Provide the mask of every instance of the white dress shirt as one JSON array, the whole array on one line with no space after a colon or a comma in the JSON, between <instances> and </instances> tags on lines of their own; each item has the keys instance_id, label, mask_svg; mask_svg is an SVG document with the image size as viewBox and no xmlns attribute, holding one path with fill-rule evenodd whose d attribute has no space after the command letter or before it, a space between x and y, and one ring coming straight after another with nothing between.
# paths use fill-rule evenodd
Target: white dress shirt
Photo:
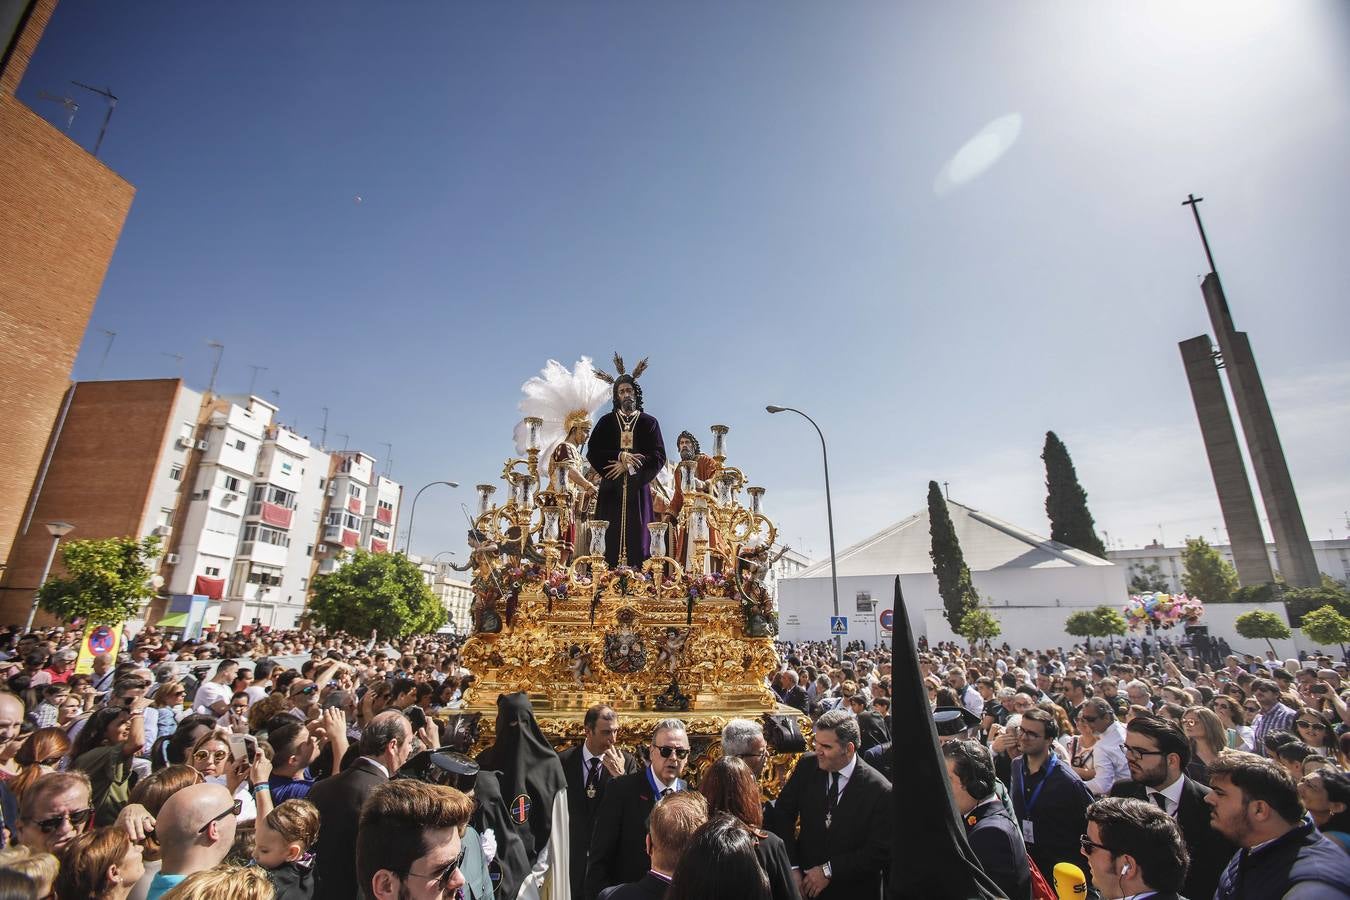
<instances>
[{"instance_id":1,"label":"white dress shirt","mask_svg":"<svg viewBox=\"0 0 1350 900\"><path fill-rule=\"evenodd\" d=\"M1151 788L1146 788L1146 793L1150 802L1158 806L1157 796L1162 796L1167 801L1164 811L1174 818L1176 818L1184 787L1185 776L1180 776L1170 785L1160 791Z\"/></svg>"},{"instance_id":2,"label":"white dress shirt","mask_svg":"<svg viewBox=\"0 0 1350 900\"><path fill-rule=\"evenodd\" d=\"M1094 777L1085 784L1095 795L1106 796L1115 783L1131 779L1123 747L1126 732L1124 726L1118 722L1113 722L1098 738L1092 749L1093 757Z\"/></svg>"}]
</instances>

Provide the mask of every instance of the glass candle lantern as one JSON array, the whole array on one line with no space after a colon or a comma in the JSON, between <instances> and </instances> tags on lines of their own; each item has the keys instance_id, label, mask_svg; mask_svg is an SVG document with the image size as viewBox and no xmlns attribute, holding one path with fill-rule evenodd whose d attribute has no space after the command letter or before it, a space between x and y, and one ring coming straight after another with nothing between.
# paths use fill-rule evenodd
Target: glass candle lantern
<instances>
[{"instance_id":1,"label":"glass candle lantern","mask_svg":"<svg viewBox=\"0 0 1350 900\"><path fill-rule=\"evenodd\" d=\"M766 488L755 486L747 489L751 499L751 512L756 515L761 515L763 499Z\"/></svg>"},{"instance_id":2,"label":"glass candle lantern","mask_svg":"<svg viewBox=\"0 0 1350 900\"><path fill-rule=\"evenodd\" d=\"M691 511L689 528L691 540L696 541L708 541L709 537L706 507L701 503L697 503Z\"/></svg>"},{"instance_id":3,"label":"glass candle lantern","mask_svg":"<svg viewBox=\"0 0 1350 900\"><path fill-rule=\"evenodd\" d=\"M568 486L568 474L569 466L565 464L559 464L554 467L552 474L552 488L557 492L565 492Z\"/></svg>"},{"instance_id":4,"label":"glass candle lantern","mask_svg":"<svg viewBox=\"0 0 1350 900\"><path fill-rule=\"evenodd\" d=\"M679 465L679 473L681 489L682 493L692 493L696 491L696 470L697 462L693 460L684 460Z\"/></svg>"},{"instance_id":5,"label":"glass candle lantern","mask_svg":"<svg viewBox=\"0 0 1350 900\"><path fill-rule=\"evenodd\" d=\"M725 458L726 454L726 436L729 430L728 426L722 425L714 425L710 427L713 435L713 450L712 455L719 460Z\"/></svg>"},{"instance_id":6,"label":"glass candle lantern","mask_svg":"<svg viewBox=\"0 0 1350 900\"><path fill-rule=\"evenodd\" d=\"M736 499L737 489L737 479L734 473L727 472L720 476L718 482L718 495L719 503L725 506L731 506Z\"/></svg>"},{"instance_id":7,"label":"glass candle lantern","mask_svg":"<svg viewBox=\"0 0 1350 900\"><path fill-rule=\"evenodd\" d=\"M667 556L666 542L669 525L663 522L653 522L648 524L650 538L649 557L660 557Z\"/></svg>"},{"instance_id":8,"label":"glass candle lantern","mask_svg":"<svg viewBox=\"0 0 1350 900\"><path fill-rule=\"evenodd\" d=\"M490 507L492 493L496 492L496 486L489 484L480 484L475 487L478 493L478 515L481 516L487 513Z\"/></svg>"},{"instance_id":9,"label":"glass candle lantern","mask_svg":"<svg viewBox=\"0 0 1350 900\"><path fill-rule=\"evenodd\" d=\"M600 557L605 556L606 542L606 534L609 524L607 520L593 519L589 521L590 531L590 555Z\"/></svg>"},{"instance_id":10,"label":"glass candle lantern","mask_svg":"<svg viewBox=\"0 0 1350 900\"><path fill-rule=\"evenodd\" d=\"M527 447L532 450L539 450L540 430L543 423L541 418L537 417L528 417L523 421L527 427L528 436L527 439Z\"/></svg>"},{"instance_id":11,"label":"glass candle lantern","mask_svg":"<svg viewBox=\"0 0 1350 900\"><path fill-rule=\"evenodd\" d=\"M543 511L543 540L549 542L558 541L560 532L560 510L556 507L545 507Z\"/></svg>"},{"instance_id":12,"label":"glass candle lantern","mask_svg":"<svg viewBox=\"0 0 1350 900\"><path fill-rule=\"evenodd\" d=\"M520 477L518 484L520 492L519 499L520 505L527 507L531 506L532 492L535 480L532 476L525 474Z\"/></svg>"}]
</instances>

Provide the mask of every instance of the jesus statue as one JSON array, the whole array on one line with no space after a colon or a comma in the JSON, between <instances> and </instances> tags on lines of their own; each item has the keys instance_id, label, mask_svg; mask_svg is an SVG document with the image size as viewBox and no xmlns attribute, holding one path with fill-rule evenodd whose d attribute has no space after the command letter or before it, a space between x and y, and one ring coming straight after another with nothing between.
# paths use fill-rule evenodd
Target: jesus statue
<instances>
[{"instance_id":1,"label":"jesus statue","mask_svg":"<svg viewBox=\"0 0 1350 900\"><path fill-rule=\"evenodd\" d=\"M611 566L639 567L648 558L649 536L647 525L654 519L650 483L665 466L666 456L659 424L656 419L643 411L642 391L637 381L647 365L644 358L630 374L625 373L623 359L616 353L617 378L597 371L597 376L612 383L613 411L602 416L596 424L587 447L587 460L602 478L599 485L595 518L608 521L605 546L606 561Z\"/></svg>"}]
</instances>

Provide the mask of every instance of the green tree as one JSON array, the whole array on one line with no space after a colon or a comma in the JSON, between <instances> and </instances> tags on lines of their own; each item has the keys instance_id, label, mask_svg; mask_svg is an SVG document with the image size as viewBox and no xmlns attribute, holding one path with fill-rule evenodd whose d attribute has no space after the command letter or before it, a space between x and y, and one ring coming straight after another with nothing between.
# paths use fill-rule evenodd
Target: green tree
<instances>
[{"instance_id":1,"label":"green tree","mask_svg":"<svg viewBox=\"0 0 1350 900\"><path fill-rule=\"evenodd\" d=\"M1238 589L1238 581L1236 572L1232 565L1226 562L1219 553L1202 538L1188 539L1182 555L1184 567L1182 582L1186 593L1199 599L1206 604L1231 602L1234 594Z\"/></svg>"},{"instance_id":2,"label":"green tree","mask_svg":"<svg viewBox=\"0 0 1350 900\"><path fill-rule=\"evenodd\" d=\"M1350 619L1343 615L1333 605L1326 605L1303 616L1301 626L1303 633L1319 645L1327 645L1336 644L1340 646L1342 657L1346 656L1346 644L1350 642Z\"/></svg>"},{"instance_id":3,"label":"green tree","mask_svg":"<svg viewBox=\"0 0 1350 900\"><path fill-rule=\"evenodd\" d=\"M1323 574L1320 586L1307 588L1287 589L1283 596L1291 626L1300 629L1303 616L1328 604L1344 616L1350 616L1350 594L1344 585Z\"/></svg>"},{"instance_id":4,"label":"green tree","mask_svg":"<svg viewBox=\"0 0 1350 900\"><path fill-rule=\"evenodd\" d=\"M424 580L420 568L403 554L373 553L359 548L344 558L343 564L333 572L317 576L313 583L309 612L317 623L331 629L341 629L354 634L365 634L377 629L382 635L403 635L434 632L446 623L447 613Z\"/></svg>"},{"instance_id":5,"label":"green tree","mask_svg":"<svg viewBox=\"0 0 1350 900\"><path fill-rule=\"evenodd\" d=\"M986 608L976 608L967 612L963 617L959 627L955 631L967 640L973 648L978 642L991 640L1001 635L1001 625L998 619Z\"/></svg>"},{"instance_id":6,"label":"green tree","mask_svg":"<svg viewBox=\"0 0 1350 900\"><path fill-rule=\"evenodd\" d=\"M931 554L934 573L938 581L938 589L944 605L944 616L957 634L965 615L979 606L979 595L974 587L944 498L936 481L929 481L928 506L930 520Z\"/></svg>"},{"instance_id":7,"label":"green tree","mask_svg":"<svg viewBox=\"0 0 1350 900\"><path fill-rule=\"evenodd\" d=\"M1238 603L1264 603L1273 602L1280 599L1280 586L1273 582L1255 584L1243 585L1233 592L1231 602Z\"/></svg>"},{"instance_id":8,"label":"green tree","mask_svg":"<svg viewBox=\"0 0 1350 900\"><path fill-rule=\"evenodd\" d=\"M1074 636L1087 638L1087 647L1091 649L1090 638L1094 637L1107 638L1124 635L1127 629L1127 624L1120 612L1109 606L1101 605L1089 610L1080 610L1073 613L1066 619L1064 627L1066 633Z\"/></svg>"},{"instance_id":9,"label":"green tree","mask_svg":"<svg viewBox=\"0 0 1350 900\"><path fill-rule=\"evenodd\" d=\"M1131 566L1131 576L1128 588L1131 594L1140 594L1170 591L1170 582L1157 564L1140 565L1136 563Z\"/></svg>"},{"instance_id":10,"label":"green tree","mask_svg":"<svg viewBox=\"0 0 1350 900\"><path fill-rule=\"evenodd\" d=\"M1046 510L1051 526L1051 539L1102 558L1106 557L1106 548L1095 532L1094 521L1087 505L1087 494L1078 481L1075 468L1066 447L1053 431L1047 431L1042 457L1045 463L1047 495Z\"/></svg>"},{"instance_id":11,"label":"green tree","mask_svg":"<svg viewBox=\"0 0 1350 900\"><path fill-rule=\"evenodd\" d=\"M1274 649L1272 639L1288 639L1292 634L1291 630L1279 616L1266 610L1254 610L1237 617L1234 622L1237 632L1243 637L1249 639L1265 639L1273 653Z\"/></svg>"},{"instance_id":12,"label":"green tree","mask_svg":"<svg viewBox=\"0 0 1350 900\"><path fill-rule=\"evenodd\" d=\"M39 606L67 624L79 618L97 625L117 625L136 615L154 594L153 575L149 562L159 556L160 538L152 536L141 540L129 538L92 539L72 541L63 545L61 553L67 575L49 578L39 589Z\"/></svg>"}]
</instances>

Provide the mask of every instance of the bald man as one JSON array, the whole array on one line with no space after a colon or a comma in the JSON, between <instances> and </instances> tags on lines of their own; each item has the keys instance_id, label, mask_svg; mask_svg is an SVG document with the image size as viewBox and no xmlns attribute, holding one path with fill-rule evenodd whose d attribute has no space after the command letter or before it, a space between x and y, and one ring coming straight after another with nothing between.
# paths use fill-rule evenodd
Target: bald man
<instances>
[{"instance_id":1,"label":"bald man","mask_svg":"<svg viewBox=\"0 0 1350 900\"><path fill-rule=\"evenodd\" d=\"M156 822L156 834L161 845L162 864L160 873L155 876L147 894L147 900L155 900L190 875L216 866L224 860L233 844L240 805L223 785L203 783L190 786L172 795L162 808Z\"/></svg>"}]
</instances>

